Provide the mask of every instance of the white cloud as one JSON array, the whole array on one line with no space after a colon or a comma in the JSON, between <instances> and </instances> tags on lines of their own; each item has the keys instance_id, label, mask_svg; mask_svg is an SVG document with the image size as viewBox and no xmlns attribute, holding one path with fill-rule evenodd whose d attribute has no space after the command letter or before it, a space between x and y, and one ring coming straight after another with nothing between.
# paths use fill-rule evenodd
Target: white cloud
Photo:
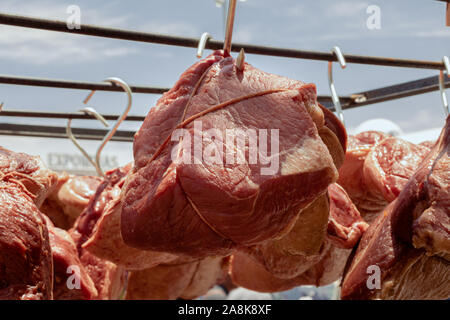
<instances>
[{"instance_id":1,"label":"white cloud","mask_svg":"<svg viewBox=\"0 0 450 320\"><path fill-rule=\"evenodd\" d=\"M282 13L287 16L290 17L300 18L301 17L307 16L307 8L305 4L300 4L296 3L282 8L284 8L284 9Z\"/></svg>"},{"instance_id":2,"label":"white cloud","mask_svg":"<svg viewBox=\"0 0 450 320\"><path fill-rule=\"evenodd\" d=\"M200 37L202 32L198 28L191 24L185 22L155 21L151 21L140 26L139 29L142 31L153 33L167 34L180 36L191 37Z\"/></svg>"},{"instance_id":3,"label":"white cloud","mask_svg":"<svg viewBox=\"0 0 450 320\"><path fill-rule=\"evenodd\" d=\"M422 128L437 127L441 126L442 120L442 116L437 112L433 112L428 109L424 108L415 113L414 115L407 118L407 120L401 121L397 121L401 128L406 132L417 131L418 128Z\"/></svg>"},{"instance_id":4,"label":"white cloud","mask_svg":"<svg viewBox=\"0 0 450 320\"><path fill-rule=\"evenodd\" d=\"M17 14L50 19L65 20L69 15L66 11L69 6L74 4L73 1L51 1L47 0L33 1L3 0L0 4L0 11L10 14ZM105 5L98 7L94 10L80 5L82 23L102 25L103 26L117 26L115 27L123 26L131 17L130 15L116 16L108 16L104 14L111 5L110 3L105 3Z\"/></svg>"},{"instance_id":5,"label":"white cloud","mask_svg":"<svg viewBox=\"0 0 450 320\"><path fill-rule=\"evenodd\" d=\"M359 14L365 11L369 4L365 2L345 1L340 1L328 6L326 12L328 16L341 18L346 17L354 17Z\"/></svg>"},{"instance_id":6,"label":"white cloud","mask_svg":"<svg viewBox=\"0 0 450 320\"><path fill-rule=\"evenodd\" d=\"M138 49L122 47L123 43L110 43L86 36L76 36L63 33L9 26L0 26L0 55L2 59L31 64L39 65L51 63L77 63L89 61L96 61L107 58L130 55L136 53ZM71 3L57 3L48 1L30 2L11 0L1 1L0 11L7 13L62 20L68 16L66 12L67 6ZM102 7L95 10L88 8L81 8L81 23L95 24L105 26L121 27L129 20L130 16L109 16Z\"/></svg>"},{"instance_id":7,"label":"white cloud","mask_svg":"<svg viewBox=\"0 0 450 320\"><path fill-rule=\"evenodd\" d=\"M446 29L442 29L426 31L420 31L415 33L414 36L420 37L424 37L429 38L427 37L437 38L446 37L450 37L450 29L448 28Z\"/></svg>"},{"instance_id":8,"label":"white cloud","mask_svg":"<svg viewBox=\"0 0 450 320\"><path fill-rule=\"evenodd\" d=\"M252 43L254 40L253 34L256 34L249 29L247 28L242 28L242 27L236 31L233 35L233 41L244 43Z\"/></svg>"}]
</instances>

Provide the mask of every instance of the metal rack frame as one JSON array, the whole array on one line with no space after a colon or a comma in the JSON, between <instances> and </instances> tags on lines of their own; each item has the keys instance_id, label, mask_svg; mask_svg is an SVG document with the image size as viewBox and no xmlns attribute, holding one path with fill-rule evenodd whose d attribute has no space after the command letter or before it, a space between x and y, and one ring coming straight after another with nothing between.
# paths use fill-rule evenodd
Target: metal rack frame
<instances>
[{"instance_id":1,"label":"metal rack frame","mask_svg":"<svg viewBox=\"0 0 450 320\"><path fill-rule=\"evenodd\" d=\"M200 39L133 31L82 24L79 29L68 29L66 22L0 13L0 24L44 30L141 42L197 48ZM343 110L416 95L439 90L439 76L434 76L417 80L340 97ZM115 91L123 91L120 87L113 84L102 82L92 82L0 75L0 84L6 84L88 90ZM242 48L248 53L263 55L325 61L337 61L336 55L331 52L310 51L253 45L251 44L233 43L232 51L237 52ZM448 66L442 62L353 55L345 54L346 63L352 63L383 66L427 69L445 70L449 73ZM6 123L1 123L0 135L11 135L62 138L67 138L65 128L35 125L25 125ZM15 117L49 118L68 119L92 119L92 117L80 112L69 113L22 110L4 110L0 110L0 116ZM76 138L101 140L106 131L94 129L73 128ZM169 88L131 85L132 93L161 94L169 90ZM131 141L134 133L130 131L118 131L112 140L119 141ZM318 101L330 110L335 111L330 96L318 96ZM206 43L205 48L214 50L223 48L223 42L210 39ZM132 121L142 121L146 116L136 115L129 115L125 120ZM118 115L102 115L108 120L118 119ZM450 80L447 76L444 83L446 88L450 87Z\"/></svg>"},{"instance_id":2,"label":"metal rack frame","mask_svg":"<svg viewBox=\"0 0 450 320\"><path fill-rule=\"evenodd\" d=\"M37 29L83 35L150 43L197 48L200 39L134 31L83 24L80 25L80 29L69 29L66 22L60 21L0 13L0 24ZM233 43L231 51L238 52L243 48L247 54L253 54L302 59L328 61L338 61L336 55L331 52L310 51L284 48L272 47L240 43ZM397 67L415 68L444 70L445 66L443 62L439 61L434 61L416 60L356 55L345 54L345 61L349 63L364 64ZM205 48L215 50L223 48L224 42L210 39L206 43Z\"/></svg>"}]
</instances>

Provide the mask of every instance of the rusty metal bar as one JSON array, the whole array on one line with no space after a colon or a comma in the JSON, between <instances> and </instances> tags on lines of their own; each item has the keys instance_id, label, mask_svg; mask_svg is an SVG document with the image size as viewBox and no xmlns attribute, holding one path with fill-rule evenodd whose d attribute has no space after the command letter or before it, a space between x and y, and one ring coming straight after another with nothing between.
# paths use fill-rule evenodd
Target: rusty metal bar
<instances>
[{"instance_id":1,"label":"rusty metal bar","mask_svg":"<svg viewBox=\"0 0 450 320\"><path fill-rule=\"evenodd\" d=\"M82 24L79 29L69 29L65 21L60 21L15 15L0 13L0 24L60 32L117 39L160 44L178 46L197 48L200 39L134 31ZM337 61L336 56L330 52L323 52L292 49L255 45L240 43L234 43L231 51L238 52L243 48L247 54L254 54L325 61ZM430 61L367 56L344 54L346 62L350 63L399 67L431 69L435 69L439 70L444 69L444 64L440 61ZM224 42L211 39L206 43L206 48L214 50L223 48Z\"/></svg>"}]
</instances>

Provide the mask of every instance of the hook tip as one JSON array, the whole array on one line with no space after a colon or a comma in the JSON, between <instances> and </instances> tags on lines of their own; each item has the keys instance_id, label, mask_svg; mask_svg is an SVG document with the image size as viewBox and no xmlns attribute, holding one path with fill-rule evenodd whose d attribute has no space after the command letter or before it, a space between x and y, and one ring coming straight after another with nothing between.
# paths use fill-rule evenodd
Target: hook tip
<instances>
[{"instance_id":1,"label":"hook tip","mask_svg":"<svg viewBox=\"0 0 450 320\"><path fill-rule=\"evenodd\" d=\"M238 70L243 71L245 67L245 52L243 48L241 48L241 49L238 56L236 60L236 66Z\"/></svg>"}]
</instances>

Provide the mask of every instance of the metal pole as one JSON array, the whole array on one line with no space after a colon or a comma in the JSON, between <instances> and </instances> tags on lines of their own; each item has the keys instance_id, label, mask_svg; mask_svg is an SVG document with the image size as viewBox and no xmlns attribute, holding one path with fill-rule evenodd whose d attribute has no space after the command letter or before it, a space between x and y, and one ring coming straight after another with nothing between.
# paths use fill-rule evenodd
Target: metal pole
<instances>
[{"instance_id":1,"label":"metal pole","mask_svg":"<svg viewBox=\"0 0 450 320\"><path fill-rule=\"evenodd\" d=\"M196 48L200 39L132 31L91 25L81 25L81 29L68 29L65 22L37 18L6 14L0 14L0 24L39 29L53 31L102 37L126 40ZM326 61L337 61L336 56L329 52L322 52L273 47L255 45L239 43L235 43L231 51L238 53L242 47L247 54L254 54L283 57L304 59ZM374 65L397 67L417 68L441 70L445 67L441 61L430 61L377 57L354 55L345 55L346 63L352 63ZM206 45L207 49L217 50L223 48L224 43L216 40L210 40Z\"/></svg>"}]
</instances>

